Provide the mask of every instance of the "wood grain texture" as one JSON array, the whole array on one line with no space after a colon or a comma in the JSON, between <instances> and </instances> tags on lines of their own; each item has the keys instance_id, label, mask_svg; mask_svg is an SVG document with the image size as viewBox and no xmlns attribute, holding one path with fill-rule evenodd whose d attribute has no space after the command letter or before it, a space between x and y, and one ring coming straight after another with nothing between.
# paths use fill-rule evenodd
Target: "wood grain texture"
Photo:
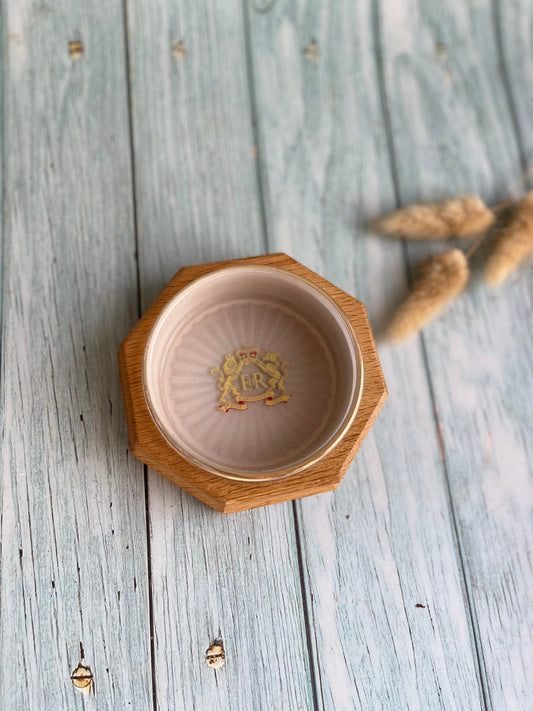
<instances>
[{"instance_id":1,"label":"wood grain texture","mask_svg":"<svg viewBox=\"0 0 533 711\"><path fill-rule=\"evenodd\" d=\"M5 101L3 159L5 268L4 293L3 431L0 704L4 709L151 709L151 695L146 526L142 468L129 453L115 362L117 344L136 318L136 283L126 81L121 2L96 3L7 1L2 6ZM94 675L93 691L83 698L69 678L81 659ZM83 52L77 59L69 54L70 41L82 42Z\"/></svg>"},{"instance_id":2,"label":"wood grain texture","mask_svg":"<svg viewBox=\"0 0 533 711\"><path fill-rule=\"evenodd\" d=\"M498 292L485 289L479 279L483 253L473 264L475 278L468 292L436 323L427 328L423 337L441 436L441 442L466 578L487 709L527 709L533 705L533 573L531 557L533 495L531 428L533 418L532 342L528 327L532 319L531 264L525 265ZM384 77L401 204L464 191L478 192L487 200L501 200L523 171L512 113L501 74L494 14L489 6L475 2L446 5L409 2L405 16L398 12L396 2L384 1L381 10ZM515 82L514 91L524 94L524 105L531 101L531 82ZM525 70L531 76L531 59L527 63ZM409 250L413 260L421 251ZM520 7L510 3L508 13ZM524 12L515 30L526 20Z\"/></svg>"},{"instance_id":3,"label":"wood grain texture","mask_svg":"<svg viewBox=\"0 0 533 711\"><path fill-rule=\"evenodd\" d=\"M152 471L148 472L148 542L142 469L129 453L115 361L116 348L138 316L137 250L143 310L182 265L284 250L364 302L378 334L406 287L404 255L410 270L418 258L439 245L403 247L368 234L365 222L399 204L478 191L487 202L500 202L533 157L529 127L532 103L531 7L526 1L346 0L259 0L75 3L70 0L5 0L1 11L3 144L3 286L0 706L7 709L219 709L249 711L431 709L529 710L533 706L532 425L531 261L496 293L476 285L420 338L394 350L377 341L391 396L338 490L298 502L221 516ZM81 656L95 675L94 692L83 697L69 679ZM216 673L205 664L205 651L217 636L223 640L227 665ZM134 197L128 118L127 72L133 123ZM481 249L473 265L477 275L484 255ZM154 654L152 689L150 635Z\"/></svg>"},{"instance_id":4,"label":"wood grain texture","mask_svg":"<svg viewBox=\"0 0 533 711\"><path fill-rule=\"evenodd\" d=\"M214 3L207 0L152 5L137 0L128 4L128 27L136 173L137 214L143 310L180 267L198 262L265 253L254 156L241 3L235 2ZM312 707L311 675L306 643L297 554L291 505L220 517L152 470L149 474L156 705L160 709L250 709L307 709ZM206 666L204 654L214 637L221 637L226 651L226 668L216 672ZM184 48L174 55L171 47L180 41Z\"/></svg>"},{"instance_id":5,"label":"wood grain texture","mask_svg":"<svg viewBox=\"0 0 533 711\"><path fill-rule=\"evenodd\" d=\"M204 502L223 513L229 513L282 502L329 491L337 487L371 427L387 396L387 391L365 309L362 304L299 263L282 253L195 266L180 270L124 340L119 351L119 365L131 450L137 457ZM234 481L210 474L184 459L170 445L158 429L151 415L143 388L143 363L146 344L155 321L161 310L175 294L196 279L221 268L250 264L276 267L305 278L328 294L344 312L351 323L360 345L363 360L364 384L360 402L354 421L342 439L326 457L304 471L284 479L268 482L252 482Z\"/></svg>"},{"instance_id":6,"label":"wood grain texture","mask_svg":"<svg viewBox=\"0 0 533 711\"><path fill-rule=\"evenodd\" d=\"M504 90L507 96L508 104L522 156L522 166L525 171L533 161L533 139L530 128L530 117L533 112L533 92L531 88L533 59L532 42L533 5L527 0L517 0L511 4L504 0L493 0L493 22Z\"/></svg>"},{"instance_id":7,"label":"wood grain texture","mask_svg":"<svg viewBox=\"0 0 533 711\"><path fill-rule=\"evenodd\" d=\"M397 351L378 343L390 398L337 492L297 503L318 690L317 704L320 709L483 709L460 565L458 558L422 350L416 341ZM365 222L394 206L394 195L379 86L375 2L322 4L277 2L269 13L250 12L251 43L259 135L259 158L265 190L270 249L284 249L365 303L374 327L380 330L404 288L404 263L400 244L371 237L364 228ZM400 3L397 12L406 23L410 15Z\"/></svg>"},{"instance_id":8,"label":"wood grain texture","mask_svg":"<svg viewBox=\"0 0 533 711\"><path fill-rule=\"evenodd\" d=\"M131 94L136 174L137 217L143 309L147 307L179 268L192 264L266 253L258 193L248 89L241 5L235 0L220 5L211 0L159 3L155 6L135 0L129 0L128 11Z\"/></svg>"}]
</instances>

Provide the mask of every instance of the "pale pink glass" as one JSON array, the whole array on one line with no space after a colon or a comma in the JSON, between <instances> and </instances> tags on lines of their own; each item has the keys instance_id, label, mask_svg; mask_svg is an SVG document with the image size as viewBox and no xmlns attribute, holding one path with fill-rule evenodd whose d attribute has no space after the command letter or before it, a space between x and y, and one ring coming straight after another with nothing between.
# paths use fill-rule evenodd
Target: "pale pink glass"
<instances>
[{"instance_id":1,"label":"pale pink glass","mask_svg":"<svg viewBox=\"0 0 533 711\"><path fill-rule=\"evenodd\" d=\"M155 322L146 347L143 376L145 392L150 410L159 429L173 447L185 458L204 469L229 478L252 480L271 480L300 471L325 455L340 439L354 418L362 389L362 362L358 344L349 322L333 300L310 282L283 270L264 266L244 266L221 269L198 279L177 294L164 308ZM225 356L244 348L256 349L260 358L268 351L278 354L288 365L285 387L290 399L272 406L265 405L265 401L249 402L246 411L219 409L220 390L211 369L223 366Z\"/></svg>"}]
</instances>

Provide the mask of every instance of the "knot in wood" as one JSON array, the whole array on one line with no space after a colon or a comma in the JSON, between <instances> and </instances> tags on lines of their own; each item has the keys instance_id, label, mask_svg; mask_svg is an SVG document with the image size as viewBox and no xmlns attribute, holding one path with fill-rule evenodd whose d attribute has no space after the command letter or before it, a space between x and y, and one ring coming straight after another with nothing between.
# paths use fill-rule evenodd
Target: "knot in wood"
<instances>
[{"instance_id":1,"label":"knot in wood","mask_svg":"<svg viewBox=\"0 0 533 711\"><path fill-rule=\"evenodd\" d=\"M206 651L205 659L208 666L215 670L221 669L225 664L225 653L221 639L217 639L212 642L210 646Z\"/></svg>"},{"instance_id":2,"label":"knot in wood","mask_svg":"<svg viewBox=\"0 0 533 711\"><path fill-rule=\"evenodd\" d=\"M316 63L319 58L319 48L316 39L312 39L303 49L303 54L306 59L311 62Z\"/></svg>"},{"instance_id":3,"label":"knot in wood","mask_svg":"<svg viewBox=\"0 0 533 711\"><path fill-rule=\"evenodd\" d=\"M84 49L83 45L81 41L71 41L69 44L69 53L70 57L74 59L78 59L82 57L84 53Z\"/></svg>"},{"instance_id":4,"label":"knot in wood","mask_svg":"<svg viewBox=\"0 0 533 711\"><path fill-rule=\"evenodd\" d=\"M186 57L187 51L185 46L183 42L179 40L179 42L173 45L171 49L172 56L173 56L179 59L182 59Z\"/></svg>"},{"instance_id":5,"label":"knot in wood","mask_svg":"<svg viewBox=\"0 0 533 711\"><path fill-rule=\"evenodd\" d=\"M73 672L71 676L72 683L75 687L84 691L87 693L89 692L92 686L94 678L92 672L90 668L81 664L79 664L77 668Z\"/></svg>"}]
</instances>

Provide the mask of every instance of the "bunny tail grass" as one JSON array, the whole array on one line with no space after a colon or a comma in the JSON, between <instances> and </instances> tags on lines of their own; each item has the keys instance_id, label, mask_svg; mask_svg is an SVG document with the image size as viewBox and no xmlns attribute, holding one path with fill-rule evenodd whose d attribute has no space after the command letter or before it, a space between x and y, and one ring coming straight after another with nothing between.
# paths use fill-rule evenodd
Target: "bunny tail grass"
<instances>
[{"instance_id":1,"label":"bunny tail grass","mask_svg":"<svg viewBox=\"0 0 533 711\"><path fill-rule=\"evenodd\" d=\"M496 233L487 262L484 276L485 280L489 285L494 286L501 284L514 269L533 251L533 191L529 191L524 198L515 204L508 216Z\"/></svg>"},{"instance_id":2,"label":"bunny tail grass","mask_svg":"<svg viewBox=\"0 0 533 711\"><path fill-rule=\"evenodd\" d=\"M439 313L445 306L456 298L463 290L468 282L469 274L468 262L463 252L457 248L428 259L422 265L410 292L396 313L389 327L387 335L395 343L406 339L418 331Z\"/></svg>"},{"instance_id":3,"label":"bunny tail grass","mask_svg":"<svg viewBox=\"0 0 533 711\"><path fill-rule=\"evenodd\" d=\"M391 213L376 221L371 225L376 231L389 236L405 237L412 239L440 239L454 236L459 237L466 237L488 229L495 219L493 212L485 205L481 198L475 195L471 195L463 198L451 199L441 202L414 205Z\"/></svg>"}]
</instances>

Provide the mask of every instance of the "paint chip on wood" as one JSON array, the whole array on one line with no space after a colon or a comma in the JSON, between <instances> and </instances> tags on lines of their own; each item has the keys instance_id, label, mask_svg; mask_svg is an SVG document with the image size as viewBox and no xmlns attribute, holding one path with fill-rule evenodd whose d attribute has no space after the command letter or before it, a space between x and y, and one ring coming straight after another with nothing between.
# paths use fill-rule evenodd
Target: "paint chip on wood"
<instances>
[{"instance_id":1,"label":"paint chip on wood","mask_svg":"<svg viewBox=\"0 0 533 711\"><path fill-rule=\"evenodd\" d=\"M225 652L222 641L221 639L217 639L212 642L210 646L206 651L205 659L208 666L215 670L221 669L225 664Z\"/></svg>"},{"instance_id":2,"label":"paint chip on wood","mask_svg":"<svg viewBox=\"0 0 533 711\"><path fill-rule=\"evenodd\" d=\"M488 463L491 457L492 445L492 431L490 428L487 435L486 448L485 461Z\"/></svg>"},{"instance_id":3,"label":"paint chip on wood","mask_svg":"<svg viewBox=\"0 0 533 711\"><path fill-rule=\"evenodd\" d=\"M71 41L69 44L69 53L70 57L74 59L78 59L82 57L84 53L84 49L83 45L81 41Z\"/></svg>"},{"instance_id":4,"label":"paint chip on wood","mask_svg":"<svg viewBox=\"0 0 533 711\"><path fill-rule=\"evenodd\" d=\"M77 668L73 671L71 678L73 685L83 693L87 694L90 692L93 685L94 678L90 668L80 663Z\"/></svg>"},{"instance_id":5,"label":"paint chip on wood","mask_svg":"<svg viewBox=\"0 0 533 711\"><path fill-rule=\"evenodd\" d=\"M172 46L171 52L173 56L179 59L182 59L186 57L187 53L184 43L181 41Z\"/></svg>"}]
</instances>

